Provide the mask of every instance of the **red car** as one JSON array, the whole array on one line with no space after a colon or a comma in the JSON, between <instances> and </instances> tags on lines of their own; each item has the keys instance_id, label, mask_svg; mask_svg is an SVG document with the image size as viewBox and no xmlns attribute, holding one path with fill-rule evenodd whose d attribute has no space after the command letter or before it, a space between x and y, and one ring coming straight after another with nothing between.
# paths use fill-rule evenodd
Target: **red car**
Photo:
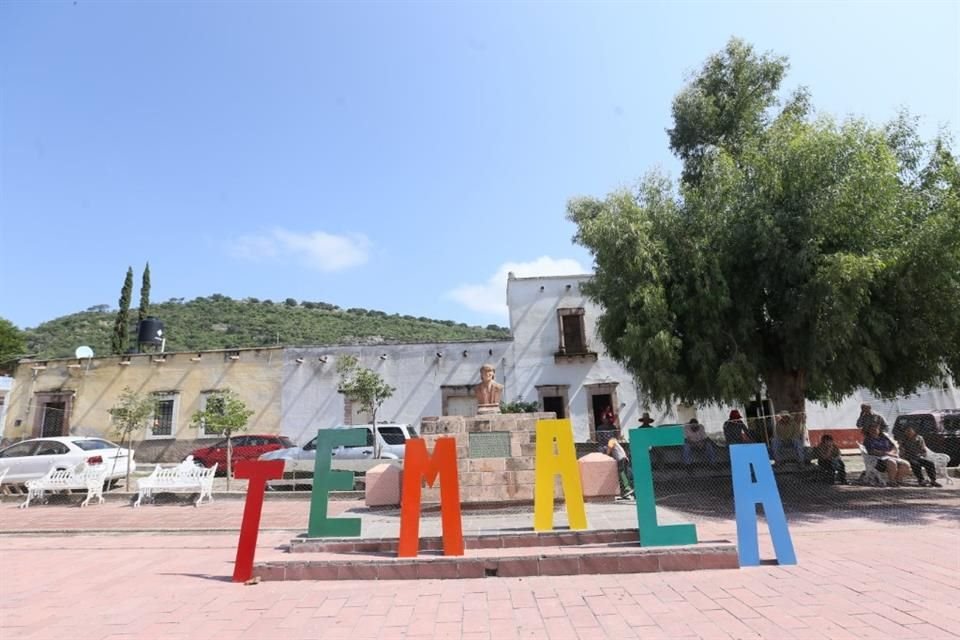
<instances>
[{"instance_id":1,"label":"red car","mask_svg":"<svg viewBox=\"0 0 960 640\"><path fill-rule=\"evenodd\" d=\"M262 454L279 449L295 447L294 443L286 436L268 435L250 435L245 434L231 436L232 446L232 463L234 467L239 460L257 460ZM196 463L208 468L218 463L218 472L226 469L227 451L227 440L224 439L210 446L197 449L191 453Z\"/></svg>"}]
</instances>

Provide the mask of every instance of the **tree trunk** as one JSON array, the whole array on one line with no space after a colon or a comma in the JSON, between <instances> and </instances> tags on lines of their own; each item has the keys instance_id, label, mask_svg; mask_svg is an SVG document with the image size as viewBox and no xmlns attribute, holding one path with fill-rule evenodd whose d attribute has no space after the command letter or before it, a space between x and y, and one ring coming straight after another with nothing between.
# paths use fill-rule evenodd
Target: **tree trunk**
<instances>
[{"instance_id":1,"label":"tree trunk","mask_svg":"<svg viewBox=\"0 0 960 640\"><path fill-rule=\"evenodd\" d=\"M125 491L129 491L130 462L130 456L128 452L126 464L125 479ZM122 449L124 446L124 441L126 438L126 434L121 436L120 448ZM111 479L107 478L106 483L108 487L111 480L110 480ZM115 468L116 460L115 458L113 467ZM114 474L113 473L113 469L111 469L110 475ZM129 444L128 447L129 450Z\"/></svg>"},{"instance_id":2,"label":"tree trunk","mask_svg":"<svg viewBox=\"0 0 960 640\"><path fill-rule=\"evenodd\" d=\"M130 490L129 478L130 476L130 463L131 455L129 451L132 446L131 442L132 438L128 438L128 454L126 462L125 485L125 490L128 491ZM123 448L123 439L121 439L121 448ZM109 478L106 482L110 482Z\"/></svg>"},{"instance_id":3,"label":"tree trunk","mask_svg":"<svg viewBox=\"0 0 960 640\"><path fill-rule=\"evenodd\" d=\"M376 425L377 425L376 415L377 411L376 406L372 412L371 421L372 419L372 425L374 445L374 459L379 459L381 453L380 440Z\"/></svg>"},{"instance_id":4,"label":"tree trunk","mask_svg":"<svg viewBox=\"0 0 960 640\"><path fill-rule=\"evenodd\" d=\"M767 390L767 397L771 399L776 413L786 411L799 418L805 424L805 372L801 370L775 370L767 372L765 379Z\"/></svg>"},{"instance_id":5,"label":"tree trunk","mask_svg":"<svg viewBox=\"0 0 960 640\"><path fill-rule=\"evenodd\" d=\"M232 441L230 436L230 432L227 432L227 459L226 466L227 464L226 475L226 488L229 493L230 490L231 479L232 471Z\"/></svg>"}]
</instances>

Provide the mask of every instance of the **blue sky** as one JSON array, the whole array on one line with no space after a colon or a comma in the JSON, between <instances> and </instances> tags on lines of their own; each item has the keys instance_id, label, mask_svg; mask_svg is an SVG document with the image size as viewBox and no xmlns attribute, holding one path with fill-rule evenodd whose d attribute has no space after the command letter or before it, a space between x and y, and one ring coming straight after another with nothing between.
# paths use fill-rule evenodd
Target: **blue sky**
<instances>
[{"instance_id":1,"label":"blue sky","mask_svg":"<svg viewBox=\"0 0 960 640\"><path fill-rule=\"evenodd\" d=\"M676 176L679 166L667 148L671 101L689 74L733 35L792 60L785 88L807 85L819 111L886 121L902 106L923 117L923 132L960 131L960 13L957 3L510 3L24 2L0 1L0 314L23 328L97 304L116 305L126 267L151 263L153 301L209 295L308 300L479 324L505 324L505 276L588 271L590 256L570 242L575 228L564 219L565 203L575 195L605 195L658 166Z\"/></svg>"}]
</instances>

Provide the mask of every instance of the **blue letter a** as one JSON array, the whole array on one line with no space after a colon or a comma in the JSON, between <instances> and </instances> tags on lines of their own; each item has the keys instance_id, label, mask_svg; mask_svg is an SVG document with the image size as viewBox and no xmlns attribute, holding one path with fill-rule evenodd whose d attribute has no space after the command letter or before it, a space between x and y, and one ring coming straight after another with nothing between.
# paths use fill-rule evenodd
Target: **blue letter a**
<instances>
[{"instance_id":1,"label":"blue letter a","mask_svg":"<svg viewBox=\"0 0 960 640\"><path fill-rule=\"evenodd\" d=\"M729 446L733 487L739 560L741 566L759 566L758 524L756 505L761 504L767 521L778 564L784 565L797 563L780 496L772 470L766 446L762 444L745 444ZM751 466L757 480L751 480Z\"/></svg>"}]
</instances>

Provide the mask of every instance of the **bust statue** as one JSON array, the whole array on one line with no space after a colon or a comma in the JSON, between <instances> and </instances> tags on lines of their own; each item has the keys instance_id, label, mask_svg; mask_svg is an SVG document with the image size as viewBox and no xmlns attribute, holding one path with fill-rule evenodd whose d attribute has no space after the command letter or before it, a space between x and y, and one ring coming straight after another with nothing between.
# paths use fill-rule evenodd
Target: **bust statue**
<instances>
[{"instance_id":1,"label":"bust statue","mask_svg":"<svg viewBox=\"0 0 960 640\"><path fill-rule=\"evenodd\" d=\"M495 381L495 368L489 364L483 364L480 370L481 381L475 390L475 396L477 400L478 408L477 414L495 413L499 413L499 405L501 398L503 386Z\"/></svg>"}]
</instances>

